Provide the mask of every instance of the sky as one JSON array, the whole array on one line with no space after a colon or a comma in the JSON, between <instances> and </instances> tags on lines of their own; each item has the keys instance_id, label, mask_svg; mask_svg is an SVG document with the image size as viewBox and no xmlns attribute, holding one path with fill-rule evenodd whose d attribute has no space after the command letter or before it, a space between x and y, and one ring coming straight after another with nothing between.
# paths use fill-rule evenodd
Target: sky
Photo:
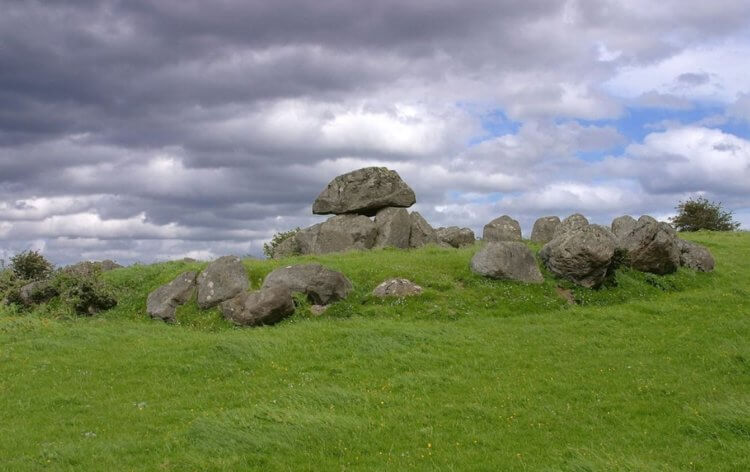
<instances>
[{"instance_id":1,"label":"sky","mask_svg":"<svg viewBox=\"0 0 750 472\"><path fill-rule=\"evenodd\" d=\"M335 175L375 164L396 170L417 194L416 209L434 226L469 226L479 235L484 224L505 213L519 220L527 237L536 217L581 212L593 222L607 224L618 215L669 217L678 202L699 194L724 205L750 230L750 4L747 0L626 0L358 0L251 0L149 0L52 2L0 0L0 260L24 250L40 250L56 264L109 258L125 264L190 257L208 259L228 254L262 256L262 246L274 233L323 221L311 213L312 201Z\"/></svg>"}]
</instances>

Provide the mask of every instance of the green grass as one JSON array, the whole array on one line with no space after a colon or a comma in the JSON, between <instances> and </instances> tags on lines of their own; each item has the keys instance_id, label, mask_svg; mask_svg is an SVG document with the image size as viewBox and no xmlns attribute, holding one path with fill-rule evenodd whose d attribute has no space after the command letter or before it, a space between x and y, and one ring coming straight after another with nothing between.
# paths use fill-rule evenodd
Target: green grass
<instances>
[{"instance_id":1,"label":"green grass","mask_svg":"<svg viewBox=\"0 0 750 472\"><path fill-rule=\"evenodd\" d=\"M352 296L315 318L304 304L292 318L272 327L238 329L223 321L217 311L199 312L193 300L178 311L178 325L149 321L144 312L147 292L185 270L201 268L201 263L171 263L122 269L104 274L120 295L119 307L93 318L73 318L52 306L28 314L5 308L0 310L0 470L348 470L735 471L750 470L750 233L697 233L686 236L710 247L717 260L716 272L706 275L683 270L671 276L655 277L626 270L617 273L617 286L595 291L572 289L578 304L571 305L556 294L557 282L545 273L546 283L535 287L484 279L470 273L468 263L476 248L454 251L434 247L410 252L390 250L267 261L245 261L254 288L271 269L297 261L317 261L344 272L356 285ZM397 276L408 278L426 288L423 296L414 299L379 301L368 294L382 279Z\"/></svg>"}]
</instances>

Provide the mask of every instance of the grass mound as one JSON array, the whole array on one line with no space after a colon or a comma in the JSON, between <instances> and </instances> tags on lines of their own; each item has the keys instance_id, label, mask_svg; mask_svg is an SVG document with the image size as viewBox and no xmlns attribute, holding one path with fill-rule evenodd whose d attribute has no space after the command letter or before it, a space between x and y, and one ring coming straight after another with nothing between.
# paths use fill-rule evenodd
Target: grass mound
<instances>
[{"instance_id":1,"label":"grass mound","mask_svg":"<svg viewBox=\"0 0 750 472\"><path fill-rule=\"evenodd\" d=\"M617 271L614 283L597 291L575 288L546 275L544 284L533 286L489 280L470 273L468 262L476 248L448 250L435 247L414 251L388 250L264 261L245 260L254 289L274 267L312 260L347 274L356 288L351 295L316 318L304 303L294 316L274 327L235 328L223 320L217 310L199 311L194 300L178 309L176 327L152 321L144 314L147 293L186 270L199 270L204 264L179 262L124 268L102 274L117 296L118 306L92 318L79 318L46 305L28 313L0 307L0 470L317 470L344 469L489 470L750 470L750 233L699 233L686 236L709 247L718 261L715 273L705 274L684 270L663 278L626 270ZM380 300L369 294L378 283L390 277L405 277L425 288L422 297Z\"/></svg>"}]
</instances>

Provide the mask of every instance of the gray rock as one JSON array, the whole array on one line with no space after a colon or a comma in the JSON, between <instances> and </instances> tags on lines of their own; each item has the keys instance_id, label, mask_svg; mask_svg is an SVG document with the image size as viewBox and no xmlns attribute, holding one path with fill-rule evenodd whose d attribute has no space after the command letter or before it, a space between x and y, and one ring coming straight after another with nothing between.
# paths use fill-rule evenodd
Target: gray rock
<instances>
[{"instance_id":1,"label":"gray rock","mask_svg":"<svg viewBox=\"0 0 750 472\"><path fill-rule=\"evenodd\" d=\"M590 288L600 286L606 277L614 255L616 245L614 235L607 229L598 225L587 225L572 228L558 236L544 246L539 254L543 263L555 276L567 279L579 285Z\"/></svg>"},{"instance_id":2,"label":"gray rock","mask_svg":"<svg viewBox=\"0 0 750 472\"><path fill-rule=\"evenodd\" d=\"M298 239L297 240L296 234L291 236L284 240L275 247L273 251L272 259L278 259L292 256L301 254L301 250Z\"/></svg>"},{"instance_id":3,"label":"gray rock","mask_svg":"<svg viewBox=\"0 0 750 472\"><path fill-rule=\"evenodd\" d=\"M31 282L23 286L19 290L18 295L22 304L26 306L31 306L36 304L45 303L60 294L50 278Z\"/></svg>"},{"instance_id":4,"label":"gray rock","mask_svg":"<svg viewBox=\"0 0 750 472\"><path fill-rule=\"evenodd\" d=\"M252 292L245 292L232 299L222 302L220 306L220 310L226 319L238 325L247 326L269 325L274 324L292 315L295 310L294 302L289 290L284 287L278 286L263 289Z\"/></svg>"},{"instance_id":5,"label":"gray rock","mask_svg":"<svg viewBox=\"0 0 750 472\"><path fill-rule=\"evenodd\" d=\"M423 290L421 286L415 284L407 279L401 278L393 278L385 281L378 285L372 292L373 296L380 298L391 297L402 297L413 296L421 294Z\"/></svg>"},{"instance_id":6,"label":"gray rock","mask_svg":"<svg viewBox=\"0 0 750 472\"><path fill-rule=\"evenodd\" d=\"M632 217L628 215L624 215L616 218L612 221L611 226L611 230L615 237L619 239L629 234L636 225L637 221Z\"/></svg>"},{"instance_id":7,"label":"gray rock","mask_svg":"<svg viewBox=\"0 0 750 472\"><path fill-rule=\"evenodd\" d=\"M95 276L102 272L121 268L122 266L110 260L106 260L102 261L83 261L66 267L61 270L69 275L87 277Z\"/></svg>"},{"instance_id":8,"label":"gray rock","mask_svg":"<svg viewBox=\"0 0 750 472\"><path fill-rule=\"evenodd\" d=\"M326 268L318 263L296 265L280 268L273 271L267 276L263 284L262 288L281 286L294 293L304 293L313 304L325 305L345 298L353 288L351 283L342 273Z\"/></svg>"},{"instance_id":9,"label":"gray rock","mask_svg":"<svg viewBox=\"0 0 750 472\"><path fill-rule=\"evenodd\" d=\"M375 217L374 223L377 229L377 235L374 247L382 247L409 248L411 229L411 219L407 210L403 208L387 207L378 211Z\"/></svg>"},{"instance_id":10,"label":"gray rock","mask_svg":"<svg viewBox=\"0 0 750 472\"><path fill-rule=\"evenodd\" d=\"M446 244L451 247L456 248L472 245L475 243L475 237L473 231L468 228L459 228L455 226L443 227L436 230L438 241Z\"/></svg>"},{"instance_id":11,"label":"gray rock","mask_svg":"<svg viewBox=\"0 0 750 472\"><path fill-rule=\"evenodd\" d=\"M477 252L471 260L471 267L472 271L481 275L495 279L519 281L529 283L543 283L543 277L531 250L521 242L505 241L490 242Z\"/></svg>"},{"instance_id":12,"label":"gray rock","mask_svg":"<svg viewBox=\"0 0 750 472\"><path fill-rule=\"evenodd\" d=\"M554 239L563 234L572 230L579 229L588 226L589 224L588 220L582 215L578 213L566 217L555 230L553 235L553 239Z\"/></svg>"},{"instance_id":13,"label":"gray rock","mask_svg":"<svg viewBox=\"0 0 750 472\"><path fill-rule=\"evenodd\" d=\"M195 291L197 273L193 271L188 271L179 275L167 284L161 286L149 294L147 300L147 312L152 318L159 319L168 322L173 322L175 319L176 308L189 300Z\"/></svg>"},{"instance_id":14,"label":"gray rock","mask_svg":"<svg viewBox=\"0 0 750 472\"><path fill-rule=\"evenodd\" d=\"M637 270L661 275L675 272L680 265L680 253L675 230L667 224L658 222L650 216L641 216L631 231L617 240L618 248L626 250L628 265Z\"/></svg>"},{"instance_id":15,"label":"gray rock","mask_svg":"<svg viewBox=\"0 0 750 472\"><path fill-rule=\"evenodd\" d=\"M374 246L377 236L377 228L370 218L360 215L339 215L330 218L326 221L302 230L295 235L301 254L318 254L356 250L370 249Z\"/></svg>"},{"instance_id":16,"label":"gray rock","mask_svg":"<svg viewBox=\"0 0 750 472\"><path fill-rule=\"evenodd\" d=\"M410 240L409 244L411 248L417 248L425 245L438 243L437 233L432 227L419 213L415 211L410 214L411 225Z\"/></svg>"},{"instance_id":17,"label":"gray rock","mask_svg":"<svg viewBox=\"0 0 750 472\"><path fill-rule=\"evenodd\" d=\"M545 216L537 219L533 226L531 237L531 241L544 244L552 240L556 229L561 223L559 217L555 216Z\"/></svg>"},{"instance_id":18,"label":"gray rock","mask_svg":"<svg viewBox=\"0 0 750 472\"><path fill-rule=\"evenodd\" d=\"M414 192L400 177L395 171L382 167L370 167L353 171L339 176L332 180L314 202L313 207L313 214L339 214L354 213L372 216L381 208L390 207L408 207L414 204L416 200Z\"/></svg>"},{"instance_id":19,"label":"gray rock","mask_svg":"<svg viewBox=\"0 0 750 472\"><path fill-rule=\"evenodd\" d=\"M715 262L709 250L703 246L699 244L681 239L677 238L677 242L680 253L680 265L697 271L706 272L714 271Z\"/></svg>"},{"instance_id":20,"label":"gray rock","mask_svg":"<svg viewBox=\"0 0 750 472\"><path fill-rule=\"evenodd\" d=\"M520 225L517 221L507 215L503 215L485 225L483 231L483 240L488 242L505 241L521 241L522 237Z\"/></svg>"},{"instance_id":21,"label":"gray rock","mask_svg":"<svg viewBox=\"0 0 750 472\"><path fill-rule=\"evenodd\" d=\"M200 274L197 279L198 289L197 304L202 309L206 309L215 306L224 301L231 299L248 290L249 284L247 273L244 266L239 258L235 256L223 256L210 263Z\"/></svg>"}]
</instances>

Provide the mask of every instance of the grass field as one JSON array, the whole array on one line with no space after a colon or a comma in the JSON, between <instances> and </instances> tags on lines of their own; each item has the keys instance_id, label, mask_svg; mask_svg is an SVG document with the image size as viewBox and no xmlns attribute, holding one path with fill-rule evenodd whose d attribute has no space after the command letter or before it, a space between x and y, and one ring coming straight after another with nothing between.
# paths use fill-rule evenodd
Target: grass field
<instances>
[{"instance_id":1,"label":"grass field","mask_svg":"<svg viewBox=\"0 0 750 472\"><path fill-rule=\"evenodd\" d=\"M120 294L118 307L91 319L66 316L53 304L28 314L0 307L0 470L349 470L750 471L750 233L698 233L685 236L709 247L718 261L715 273L705 274L684 270L664 278L623 270L617 274L617 286L595 291L572 289L578 304L570 304L556 293L557 282L548 275L539 287L489 280L473 275L467 266L475 248L455 251L438 248L409 251L386 250L273 261L246 260L254 289L271 269L295 261L317 261L345 273L355 284L355 293L316 318L304 304L292 318L273 327L233 328L215 311L199 312L193 300L179 310L176 326L153 321L144 316L147 292L199 263L170 263L121 269L104 274ZM425 287L424 295L416 299L379 301L368 294L382 279L403 276Z\"/></svg>"}]
</instances>

